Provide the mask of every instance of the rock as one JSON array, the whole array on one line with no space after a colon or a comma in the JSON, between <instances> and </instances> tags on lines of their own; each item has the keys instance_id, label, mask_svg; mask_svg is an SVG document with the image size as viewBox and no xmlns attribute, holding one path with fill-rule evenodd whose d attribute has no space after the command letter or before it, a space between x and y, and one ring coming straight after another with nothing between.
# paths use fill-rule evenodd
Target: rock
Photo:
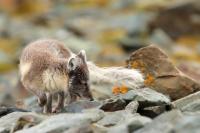
<instances>
[{"instance_id":1,"label":"rock","mask_svg":"<svg viewBox=\"0 0 200 133\"><path fill-rule=\"evenodd\" d=\"M180 133L185 133L192 132L196 133L200 131L200 118L199 113L193 114L183 114L178 110L171 110L173 111L163 113L163 114L157 117L150 123L146 125L142 128L136 131L136 133L147 133L145 132L152 133L161 133L159 132L166 133L173 133L171 132Z\"/></svg>"},{"instance_id":2,"label":"rock","mask_svg":"<svg viewBox=\"0 0 200 133\"><path fill-rule=\"evenodd\" d=\"M124 131L133 131L144 126L146 124L151 122L151 119L146 117L141 116L137 114L132 114L129 112L122 110L124 111L118 111L111 113L112 112L106 113L105 117L96 123L96 124L107 127L108 128L108 132L112 132L117 131L117 132Z\"/></svg>"},{"instance_id":3,"label":"rock","mask_svg":"<svg viewBox=\"0 0 200 133\"><path fill-rule=\"evenodd\" d=\"M197 115L187 116L185 116L176 126L174 130L173 128L173 132L178 133L198 133L200 130L200 117L198 113Z\"/></svg>"},{"instance_id":4,"label":"rock","mask_svg":"<svg viewBox=\"0 0 200 133\"><path fill-rule=\"evenodd\" d=\"M131 57L130 58L127 62L129 68L133 68L141 70L144 74L146 78L145 81L145 85L153 89L166 95L169 95L172 100L175 100L181 98L197 91L200 90L200 84L195 81L182 73L175 67L164 52L158 48L154 46L147 46L149 47L142 48L132 53Z\"/></svg>"},{"instance_id":5,"label":"rock","mask_svg":"<svg viewBox=\"0 0 200 133\"><path fill-rule=\"evenodd\" d=\"M39 113L43 112L42 109L43 111L42 107L39 106L38 101L36 96L31 96L33 97L30 97L24 100L24 104L27 109L33 112L35 112Z\"/></svg>"},{"instance_id":6,"label":"rock","mask_svg":"<svg viewBox=\"0 0 200 133\"><path fill-rule=\"evenodd\" d=\"M133 118L134 119L138 118L139 117L143 117L138 114L131 114L131 113L124 110L120 110L122 111L108 112L106 113L104 118L97 122L97 124L107 127L113 126L115 125L125 123L123 122L128 121ZM145 116L144 118L146 118ZM148 117L147 119L149 119Z\"/></svg>"},{"instance_id":7,"label":"rock","mask_svg":"<svg viewBox=\"0 0 200 133\"><path fill-rule=\"evenodd\" d=\"M1 117L14 112L29 112L29 111L22 109L21 109L14 107L0 107L0 117Z\"/></svg>"},{"instance_id":8,"label":"rock","mask_svg":"<svg viewBox=\"0 0 200 133\"><path fill-rule=\"evenodd\" d=\"M45 116L36 114L37 113L25 112L14 112L0 118L0 130L1 128L5 131L3 132L8 132L12 130L16 129L17 126L22 119L31 120L31 121L27 122L22 125L22 127L26 125L24 124L30 124L30 122L34 123L35 122L37 121L38 124L40 120L41 121L46 118Z\"/></svg>"},{"instance_id":9,"label":"rock","mask_svg":"<svg viewBox=\"0 0 200 133\"><path fill-rule=\"evenodd\" d=\"M0 95L0 106L13 106L14 102L15 104L13 96L10 94L6 92L2 93Z\"/></svg>"},{"instance_id":10,"label":"rock","mask_svg":"<svg viewBox=\"0 0 200 133\"><path fill-rule=\"evenodd\" d=\"M155 44L164 49L170 51L174 44L173 44L174 42L173 41L163 30L159 29L155 29L151 35L150 38L150 42L153 44Z\"/></svg>"},{"instance_id":11,"label":"rock","mask_svg":"<svg viewBox=\"0 0 200 133\"><path fill-rule=\"evenodd\" d=\"M125 108L126 104L126 102L124 100L120 99L116 99L118 98L114 99L108 99L103 102L104 103L100 106L100 110L101 109L105 111L114 112L112 111L123 110Z\"/></svg>"},{"instance_id":12,"label":"rock","mask_svg":"<svg viewBox=\"0 0 200 133\"><path fill-rule=\"evenodd\" d=\"M85 124L79 125L75 127L73 127L63 133L93 133L94 131L91 125L87 123Z\"/></svg>"},{"instance_id":13,"label":"rock","mask_svg":"<svg viewBox=\"0 0 200 133\"><path fill-rule=\"evenodd\" d=\"M183 98L177 100L173 102L174 106L182 111L186 111L193 112L200 111L200 91L198 92L197 92L193 94L187 96Z\"/></svg>"},{"instance_id":14,"label":"rock","mask_svg":"<svg viewBox=\"0 0 200 133\"><path fill-rule=\"evenodd\" d=\"M133 101L129 103L125 108L126 111L128 111L133 114L137 112L139 105L140 104L136 101Z\"/></svg>"},{"instance_id":15,"label":"rock","mask_svg":"<svg viewBox=\"0 0 200 133\"><path fill-rule=\"evenodd\" d=\"M123 49L124 50L127 52L131 52L139 49L148 45L145 44L145 40L141 38L137 37L139 36L135 37L128 37L130 36L122 38L119 42L119 44Z\"/></svg>"},{"instance_id":16,"label":"rock","mask_svg":"<svg viewBox=\"0 0 200 133\"><path fill-rule=\"evenodd\" d=\"M101 103L96 101L92 101L82 100L81 101L77 101L70 104L66 106L62 112L75 113L80 113L84 110L94 108L98 108L96 107L100 106Z\"/></svg>"},{"instance_id":17,"label":"rock","mask_svg":"<svg viewBox=\"0 0 200 133\"><path fill-rule=\"evenodd\" d=\"M129 91L125 94L121 94L121 98L128 102L133 101L138 101L139 105L139 109L140 107L141 109L147 107L153 106L157 106L161 105L170 104L170 99L166 96L151 89L147 88L141 88L143 89L131 90Z\"/></svg>"},{"instance_id":18,"label":"rock","mask_svg":"<svg viewBox=\"0 0 200 133\"><path fill-rule=\"evenodd\" d=\"M137 34L146 33L148 29L147 29L149 24L155 17L155 13L153 12L147 12L143 11L145 12L138 12L134 14L130 14L120 15L113 16L109 18L108 17L107 24L109 28L116 28L121 27L125 29L127 29L125 30L129 32L127 33L133 34Z\"/></svg>"},{"instance_id":19,"label":"rock","mask_svg":"<svg viewBox=\"0 0 200 133\"><path fill-rule=\"evenodd\" d=\"M0 72L2 73L3 72L7 72L13 69L14 68L14 64L8 54L3 51L0 51ZM3 44L2 42L1 46L2 44ZM1 47L0 48L1 50Z\"/></svg>"},{"instance_id":20,"label":"rock","mask_svg":"<svg viewBox=\"0 0 200 133\"><path fill-rule=\"evenodd\" d=\"M139 108L137 112L141 114L142 116L146 116L152 118L154 118L163 113L167 111L173 110L171 109L174 108L173 105L169 104L170 105L166 105L156 106L148 107L141 109Z\"/></svg>"},{"instance_id":21,"label":"rock","mask_svg":"<svg viewBox=\"0 0 200 133\"><path fill-rule=\"evenodd\" d=\"M97 121L103 117L101 114L91 113L79 113L73 114L67 113L69 114L60 114L52 116L49 118L45 120L39 124L30 128L18 131L17 133L28 133L26 132L33 133L38 132L42 133L49 132L55 132L53 133L59 132L63 132L69 130L70 130L70 128L78 127L85 124L89 124Z\"/></svg>"},{"instance_id":22,"label":"rock","mask_svg":"<svg viewBox=\"0 0 200 133\"><path fill-rule=\"evenodd\" d=\"M192 15L194 14L198 16L200 13L199 2L195 0L187 1L187 0L184 2L180 2L174 1L174 3L171 3L171 6L167 6L169 7L159 12L158 16L150 23L150 27L151 31L157 28L161 28L163 30L174 39L175 39L181 36L192 35L198 35L200 30L200 24L195 22L194 20L195 16ZM185 15L180 15L180 14L184 14ZM181 22L181 26L180 24ZM192 16L194 17L191 17Z\"/></svg>"},{"instance_id":23,"label":"rock","mask_svg":"<svg viewBox=\"0 0 200 133\"><path fill-rule=\"evenodd\" d=\"M182 72L186 74L192 78L197 81L200 81L200 64L199 63L190 61L191 62L184 62L186 61L182 62L178 65L178 67Z\"/></svg>"},{"instance_id":24,"label":"rock","mask_svg":"<svg viewBox=\"0 0 200 133\"><path fill-rule=\"evenodd\" d=\"M146 132L151 133L161 133L159 132L166 133L170 133L171 130L172 132L174 125L175 125L182 120L183 116L183 114L181 114L181 112L177 110L174 110L170 112L167 112L161 115L154 119L151 123L146 125L141 129L137 130L136 133L142 133Z\"/></svg>"}]
</instances>

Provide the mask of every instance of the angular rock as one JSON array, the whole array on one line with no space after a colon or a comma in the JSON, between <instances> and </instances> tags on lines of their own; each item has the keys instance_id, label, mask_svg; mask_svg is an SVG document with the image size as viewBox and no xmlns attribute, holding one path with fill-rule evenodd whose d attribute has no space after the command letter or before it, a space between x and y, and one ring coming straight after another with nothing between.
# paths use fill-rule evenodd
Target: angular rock
<instances>
[{"instance_id":1,"label":"angular rock","mask_svg":"<svg viewBox=\"0 0 200 133\"><path fill-rule=\"evenodd\" d=\"M122 110L124 111L119 111L106 113L105 117L96 123L98 125L102 126L107 127L106 131L109 132L125 132L129 132L134 131L142 127L146 124L151 122L151 119L143 116L141 116L137 114L131 114L130 112L126 111Z\"/></svg>"},{"instance_id":2,"label":"angular rock","mask_svg":"<svg viewBox=\"0 0 200 133\"><path fill-rule=\"evenodd\" d=\"M18 131L17 133L25 133L29 132L30 133L34 133L38 132L43 133L50 132L54 133L59 132L63 132L75 127L86 124L89 124L97 121L103 117L101 114L91 113L80 113L72 114L68 113L70 114L60 114L52 116L49 118L45 120L39 124L30 128Z\"/></svg>"},{"instance_id":3,"label":"angular rock","mask_svg":"<svg viewBox=\"0 0 200 133\"><path fill-rule=\"evenodd\" d=\"M6 132L10 132L12 130L14 131L19 123L21 118L21 120L23 119L27 119L25 118L33 120L32 122L36 122L36 121L38 122L43 120L46 119L46 116L35 114L37 113L25 112L16 112L9 114L0 118L0 130L1 128ZM29 123L28 121L27 123Z\"/></svg>"},{"instance_id":4,"label":"angular rock","mask_svg":"<svg viewBox=\"0 0 200 133\"><path fill-rule=\"evenodd\" d=\"M197 115L187 116L184 117L176 126L173 130L173 132L178 133L198 133L200 130L200 116L198 113Z\"/></svg>"},{"instance_id":5,"label":"angular rock","mask_svg":"<svg viewBox=\"0 0 200 133\"><path fill-rule=\"evenodd\" d=\"M174 106L182 111L186 111L193 112L200 111L200 91L198 92L197 92L193 94L187 96L183 98L177 100L173 102Z\"/></svg>"},{"instance_id":6,"label":"angular rock","mask_svg":"<svg viewBox=\"0 0 200 133\"><path fill-rule=\"evenodd\" d=\"M178 67L182 72L186 74L192 78L197 81L200 81L200 64L197 62L192 61L188 62L184 61L185 62L181 62L178 66Z\"/></svg>"},{"instance_id":7,"label":"angular rock","mask_svg":"<svg viewBox=\"0 0 200 133\"><path fill-rule=\"evenodd\" d=\"M140 110L141 109L147 107L153 106L157 106L161 105L170 104L170 99L166 96L151 89L147 88L143 88L141 89L135 90L131 90L126 93L127 94L122 94L120 97L126 101L128 102L133 101L138 101L139 105Z\"/></svg>"},{"instance_id":8,"label":"angular rock","mask_svg":"<svg viewBox=\"0 0 200 133\"><path fill-rule=\"evenodd\" d=\"M145 85L157 91L170 96L171 99L174 100L184 97L190 94L200 90L200 84L185 75L178 70L172 63L169 59L167 55L160 49L154 46L147 46L149 47L142 48L132 53L131 57L130 58L127 62L129 68L133 68L141 70L144 74L146 79L145 80Z\"/></svg>"},{"instance_id":9,"label":"angular rock","mask_svg":"<svg viewBox=\"0 0 200 133\"><path fill-rule=\"evenodd\" d=\"M167 112L161 115L156 118L150 123L146 125L142 128L136 131L135 133L147 133L145 132L152 133L161 133L159 132L166 133L173 133L171 132L178 133L190 133L188 132L198 133L200 130L200 117L199 113L193 114L183 114L178 110L173 110L169 112Z\"/></svg>"},{"instance_id":10,"label":"angular rock","mask_svg":"<svg viewBox=\"0 0 200 133\"><path fill-rule=\"evenodd\" d=\"M105 111L109 111L110 112L119 110L123 110L125 108L126 104L126 103L123 99L119 99L115 98L117 99L109 99L105 100L101 106L99 108Z\"/></svg>"},{"instance_id":11,"label":"angular rock","mask_svg":"<svg viewBox=\"0 0 200 133\"><path fill-rule=\"evenodd\" d=\"M74 127L73 127L63 133L93 133L94 131L91 126L91 125L87 123L82 125L81 125Z\"/></svg>"},{"instance_id":12,"label":"angular rock","mask_svg":"<svg viewBox=\"0 0 200 133\"><path fill-rule=\"evenodd\" d=\"M92 101L82 100L81 101L77 101L70 104L65 107L62 112L75 113L80 113L84 110L86 109L97 108L99 106L100 106L101 103L96 101Z\"/></svg>"},{"instance_id":13,"label":"angular rock","mask_svg":"<svg viewBox=\"0 0 200 133\"><path fill-rule=\"evenodd\" d=\"M165 105L157 106L147 107L142 109L138 109L138 111L137 112L144 116L147 116L151 118L154 118L163 113L167 111L173 110L171 109L174 108L172 104L168 104L170 105Z\"/></svg>"},{"instance_id":14,"label":"angular rock","mask_svg":"<svg viewBox=\"0 0 200 133\"><path fill-rule=\"evenodd\" d=\"M172 6L167 6L169 7L159 12L159 15L154 19L150 25L150 30L154 30L156 28L160 28L163 30L174 39L175 39L181 36L193 35L198 35L200 30L200 24L195 22L193 17L193 14L200 15L199 1L195 0L188 0L190 1L185 0L180 2L174 1L174 3L169 4ZM185 15L180 15L180 14L184 14Z\"/></svg>"},{"instance_id":15,"label":"angular rock","mask_svg":"<svg viewBox=\"0 0 200 133\"><path fill-rule=\"evenodd\" d=\"M174 110L170 112L167 112L161 115L154 119L151 123L146 125L141 129L137 130L136 133L147 133L145 132L152 133L169 133L173 130L174 126L175 125L182 120L183 116L183 114L181 114L181 112L177 110Z\"/></svg>"},{"instance_id":16,"label":"angular rock","mask_svg":"<svg viewBox=\"0 0 200 133\"><path fill-rule=\"evenodd\" d=\"M21 109L14 107L0 107L0 117L1 117L14 112L30 112L27 110Z\"/></svg>"},{"instance_id":17,"label":"angular rock","mask_svg":"<svg viewBox=\"0 0 200 133\"><path fill-rule=\"evenodd\" d=\"M133 114L137 112L139 105L140 104L136 101L133 101L129 103L125 108L125 110L131 112Z\"/></svg>"}]
</instances>

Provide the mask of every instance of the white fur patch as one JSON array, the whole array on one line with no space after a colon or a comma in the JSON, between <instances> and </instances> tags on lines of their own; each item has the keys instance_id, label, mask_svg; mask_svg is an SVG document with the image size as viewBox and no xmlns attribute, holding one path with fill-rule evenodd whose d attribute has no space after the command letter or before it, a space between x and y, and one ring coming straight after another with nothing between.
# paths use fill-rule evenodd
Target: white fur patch
<instances>
[{"instance_id":1,"label":"white fur patch","mask_svg":"<svg viewBox=\"0 0 200 133\"><path fill-rule=\"evenodd\" d=\"M68 81L68 77L66 75L62 75L57 73L54 71L46 70L45 72L44 70L42 77L44 85L45 92L46 91L54 92L66 90L67 88Z\"/></svg>"},{"instance_id":2,"label":"white fur patch","mask_svg":"<svg viewBox=\"0 0 200 133\"><path fill-rule=\"evenodd\" d=\"M26 62L28 63L21 63L20 66L20 71L22 81L24 79L24 75L25 77L26 75L29 71L31 67L31 62Z\"/></svg>"}]
</instances>

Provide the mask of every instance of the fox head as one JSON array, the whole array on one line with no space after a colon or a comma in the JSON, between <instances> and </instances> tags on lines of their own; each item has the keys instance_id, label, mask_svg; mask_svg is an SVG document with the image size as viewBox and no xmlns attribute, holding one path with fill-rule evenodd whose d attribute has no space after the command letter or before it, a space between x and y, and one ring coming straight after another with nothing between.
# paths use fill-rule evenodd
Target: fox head
<instances>
[{"instance_id":1,"label":"fox head","mask_svg":"<svg viewBox=\"0 0 200 133\"><path fill-rule=\"evenodd\" d=\"M69 89L70 93L71 93L85 99L93 100L93 98L90 91L89 78L89 71L88 69L86 55L84 50L81 50L77 55L73 55L73 56L69 58L67 68L68 66L69 78Z\"/></svg>"}]
</instances>

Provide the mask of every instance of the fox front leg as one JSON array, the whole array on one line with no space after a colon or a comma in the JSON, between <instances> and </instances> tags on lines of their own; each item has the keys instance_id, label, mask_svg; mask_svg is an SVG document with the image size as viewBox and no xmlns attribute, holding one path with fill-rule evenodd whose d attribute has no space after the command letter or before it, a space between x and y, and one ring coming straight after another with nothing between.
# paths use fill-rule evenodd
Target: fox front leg
<instances>
[{"instance_id":1,"label":"fox front leg","mask_svg":"<svg viewBox=\"0 0 200 133\"><path fill-rule=\"evenodd\" d=\"M67 95L66 98L67 99L66 102L67 105L72 103L73 102L77 100L77 96L76 95L69 92L70 93L65 94Z\"/></svg>"},{"instance_id":2,"label":"fox front leg","mask_svg":"<svg viewBox=\"0 0 200 133\"><path fill-rule=\"evenodd\" d=\"M46 105L47 99L46 94L44 93L40 94L38 96L38 103L40 107L44 107L45 103Z\"/></svg>"},{"instance_id":3,"label":"fox front leg","mask_svg":"<svg viewBox=\"0 0 200 133\"><path fill-rule=\"evenodd\" d=\"M64 107L64 92L60 92L56 95L58 95L57 105L56 106L53 110L53 113L57 113L61 111L62 111L62 110Z\"/></svg>"},{"instance_id":4,"label":"fox front leg","mask_svg":"<svg viewBox=\"0 0 200 133\"><path fill-rule=\"evenodd\" d=\"M44 113L52 113L52 94L48 93L46 93L47 101L44 107L43 112Z\"/></svg>"}]
</instances>

